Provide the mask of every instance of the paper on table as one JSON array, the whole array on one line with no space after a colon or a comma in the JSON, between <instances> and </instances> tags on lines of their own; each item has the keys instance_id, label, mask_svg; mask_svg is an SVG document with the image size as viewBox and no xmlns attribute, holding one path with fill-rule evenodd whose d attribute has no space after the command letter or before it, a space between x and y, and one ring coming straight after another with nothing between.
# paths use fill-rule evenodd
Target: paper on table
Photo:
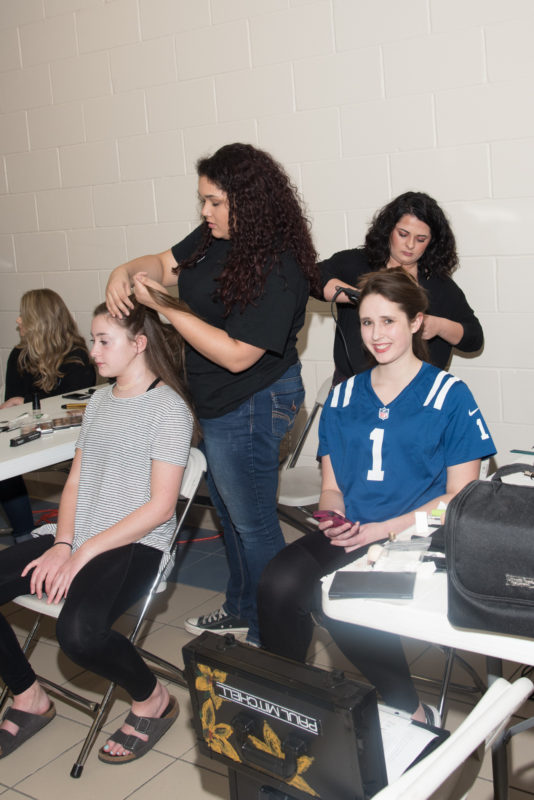
<instances>
[{"instance_id":1,"label":"paper on table","mask_svg":"<svg viewBox=\"0 0 534 800\"><path fill-rule=\"evenodd\" d=\"M420 754L431 741L436 738L436 734L427 728L412 724L410 718L383 706L379 705L378 708L388 780L389 784L398 778Z\"/></svg>"}]
</instances>

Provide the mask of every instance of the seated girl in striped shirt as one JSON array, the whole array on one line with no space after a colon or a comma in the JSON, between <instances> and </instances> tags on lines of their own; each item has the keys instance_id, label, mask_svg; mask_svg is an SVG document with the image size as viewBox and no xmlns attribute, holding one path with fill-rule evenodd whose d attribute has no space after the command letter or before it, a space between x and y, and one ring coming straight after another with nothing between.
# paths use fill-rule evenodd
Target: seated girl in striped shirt
<instances>
[{"instance_id":1,"label":"seated girl in striped shirt","mask_svg":"<svg viewBox=\"0 0 534 800\"><path fill-rule=\"evenodd\" d=\"M162 324L156 312L134 300L133 311L121 320L112 317L103 303L95 309L92 325L92 355L101 376L116 380L95 392L88 403L68 478L61 498L57 524L40 527L31 541L0 551L0 604L23 593L47 594L49 604L65 601L57 622L57 638L62 649L75 663L122 686L132 698L132 709L125 723L99 752L99 758L108 763L123 763L140 757L152 747L178 716L178 702L154 676L128 639L110 626L147 592L169 547L175 524L175 509L195 424L183 378L181 336L169 325ZM15 698L0 726L0 758L11 753L54 718L55 709L35 675L8 621L0 614L0 674Z\"/></svg>"}]
</instances>

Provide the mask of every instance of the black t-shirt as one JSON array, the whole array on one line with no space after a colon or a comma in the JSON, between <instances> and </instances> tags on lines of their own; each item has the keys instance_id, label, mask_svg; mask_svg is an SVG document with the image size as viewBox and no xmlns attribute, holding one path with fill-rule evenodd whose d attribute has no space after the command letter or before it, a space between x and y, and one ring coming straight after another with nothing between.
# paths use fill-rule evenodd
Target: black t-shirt
<instances>
[{"instance_id":1,"label":"black t-shirt","mask_svg":"<svg viewBox=\"0 0 534 800\"><path fill-rule=\"evenodd\" d=\"M41 399L93 386L96 380L94 367L90 362L87 352L79 348L74 348L60 366L60 370L63 374L51 391L47 392L36 387L35 383L37 378L28 372L20 372L17 367L20 349L16 347L11 351L7 364L6 373L5 400L15 397L23 397L25 402L31 402L35 393ZM68 360L73 358L77 361Z\"/></svg>"},{"instance_id":2,"label":"black t-shirt","mask_svg":"<svg viewBox=\"0 0 534 800\"><path fill-rule=\"evenodd\" d=\"M180 270L178 278L179 295L199 317L211 325L226 331L228 336L266 350L265 354L248 369L238 373L233 373L206 358L190 346L186 346L187 377L199 418L215 418L232 411L255 393L269 386L283 375L291 365L299 361L296 347L297 335L304 322L306 305L309 293L309 284L292 254L284 253L268 274L262 295L243 310L237 303L226 318L224 304L214 294L219 285L217 281L225 265L231 245L231 241L214 238L205 255L192 267ZM203 228L199 227L171 249L178 264L191 255L198 245Z\"/></svg>"},{"instance_id":3,"label":"black t-shirt","mask_svg":"<svg viewBox=\"0 0 534 800\"><path fill-rule=\"evenodd\" d=\"M428 314L449 319L462 324L465 333L455 348L465 352L475 352L483 346L483 333L480 323L468 303L463 292L451 277L442 278L432 275L427 278L419 276L419 283L427 292L429 299ZM334 360L337 369L345 378L369 368L370 362L361 339L358 311L356 306L347 303L337 305L338 323L346 341L350 359L350 365L339 332L336 328L334 347ZM331 278L337 278L354 286L360 276L373 270L368 261L364 248L341 251L319 264L323 287ZM447 368L453 347L441 337L434 337L426 342L429 352L429 362L442 369Z\"/></svg>"}]
</instances>

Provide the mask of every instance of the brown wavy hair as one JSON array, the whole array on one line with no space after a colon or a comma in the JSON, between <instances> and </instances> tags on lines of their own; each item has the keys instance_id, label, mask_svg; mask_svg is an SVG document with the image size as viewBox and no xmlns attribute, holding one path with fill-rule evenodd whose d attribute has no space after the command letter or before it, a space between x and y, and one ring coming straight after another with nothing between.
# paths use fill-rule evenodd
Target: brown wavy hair
<instances>
[{"instance_id":1,"label":"brown wavy hair","mask_svg":"<svg viewBox=\"0 0 534 800\"><path fill-rule=\"evenodd\" d=\"M47 393L51 392L64 374L60 368L63 363L86 363L80 357L68 355L76 348L87 353L87 363L89 359L87 345L65 303L55 291L45 288L32 290L23 294L20 303L20 315L22 322L21 342L17 346L20 350L17 365L19 372L29 372L35 379L35 386Z\"/></svg>"},{"instance_id":2,"label":"brown wavy hair","mask_svg":"<svg viewBox=\"0 0 534 800\"><path fill-rule=\"evenodd\" d=\"M365 274L358 280L358 287L360 291L359 304L366 297L373 294L379 295L394 303L398 304L411 323L419 313L425 314L429 304L427 292L418 283L414 277L401 267L395 267ZM423 336L423 324L412 336L412 346L415 356L424 361L429 361L428 349ZM376 363L375 359L369 354L372 363Z\"/></svg>"},{"instance_id":3,"label":"brown wavy hair","mask_svg":"<svg viewBox=\"0 0 534 800\"><path fill-rule=\"evenodd\" d=\"M147 340L145 355L146 362L150 370L177 393L184 401L193 415L195 427L194 441L198 440L200 432L186 377L184 340L177 330L170 324L162 322L156 311L138 302L133 293L129 298L133 305L128 315L120 318L111 315L105 303L101 303L94 309L93 317L102 315L110 317L116 324L125 329L129 338L133 340L139 335L145 335ZM150 287L146 287L151 296L159 303L165 302L166 306L171 306L185 312L192 313L186 303Z\"/></svg>"},{"instance_id":4,"label":"brown wavy hair","mask_svg":"<svg viewBox=\"0 0 534 800\"><path fill-rule=\"evenodd\" d=\"M320 292L319 274L316 266L317 254L312 241L309 223L305 216L297 191L283 167L267 153L249 144L234 143L223 146L210 157L199 159L196 166L199 177L204 177L226 193L229 207L229 225L230 249L227 261L220 277L216 293L224 304L227 315L236 303L243 309L257 300L262 294L268 274L279 263L282 253L291 252L310 284L311 292ZM175 269L192 267L206 252L212 242L212 235L207 223L203 220L203 234L197 251Z\"/></svg>"}]
</instances>

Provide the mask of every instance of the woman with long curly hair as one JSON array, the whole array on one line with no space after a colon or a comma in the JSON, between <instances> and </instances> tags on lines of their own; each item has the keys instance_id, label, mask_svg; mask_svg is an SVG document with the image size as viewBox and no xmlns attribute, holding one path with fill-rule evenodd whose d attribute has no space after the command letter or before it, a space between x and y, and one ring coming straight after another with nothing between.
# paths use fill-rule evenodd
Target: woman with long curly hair
<instances>
[{"instance_id":1,"label":"woman with long curly hair","mask_svg":"<svg viewBox=\"0 0 534 800\"><path fill-rule=\"evenodd\" d=\"M364 247L339 252L319 265L323 284L322 298L330 301L339 287L353 287L361 275L369 271L401 266L411 274L428 293L429 307L424 320L423 336L428 345L430 362L441 368L448 367L453 347L464 352L477 352L483 345L483 332L479 322L461 290L451 277L458 265L455 238L446 216L436 201L426 193L409 191L395 198L376 213L366 236ZM343 292L338 297L338 327L334 345L335 383L367 368L369 364L360 336L357 306L347 303Z\"/></svg>"},{"instance_id":2,"label":"woman with long curly hair","mask_svg":"<svg viewBox=\"0 0 534 800\"><path fill-rule=\"evenodd\" d=\"M225 602L220 609L186 621L186 629L196 634L204 631L246 633L249 642L259 644L256 601L257 582L265 565L284 545L276 508L280 440L292 425L304 397L296 341L304 320L309 290L319 291L315 250L297 194L283 168L268 154L248 144L235 143L221 147L213 156L197 161L202 224L180 243L160 254L138 258L116 268L109 279L106 298L110 312L120 317L130 312L128 297L132 280L136 298L166 316L187 342L186 361L188 380L201 426L209 470L208 483L211 497L222 523L230 573ZM177 283L180 296L197 316L188 315L174 308L163 287ZM157 302L147 288L159 290Z\"/></svg>"},{"instance_id":3,"label":"woman with long curly hair","mask_svg":"<svg viewBox=\"0 0 534 800\"><path fill-rule=\"evenodd\" d=\"M95 370L91 364L86 344L63 300L57 293L49 289L35 289L23 294L20 304L20 312L17 322L21 342L11 351L7 364L5 387L5 400L0 409L31 401L36 394L40 399L92 386L95 382ZM16 476L0 482L0 502L9 522L15 543L20 543L29 537L34 524L32 512L26 488L22 476Z\"/></svg>"}]
</instances>

